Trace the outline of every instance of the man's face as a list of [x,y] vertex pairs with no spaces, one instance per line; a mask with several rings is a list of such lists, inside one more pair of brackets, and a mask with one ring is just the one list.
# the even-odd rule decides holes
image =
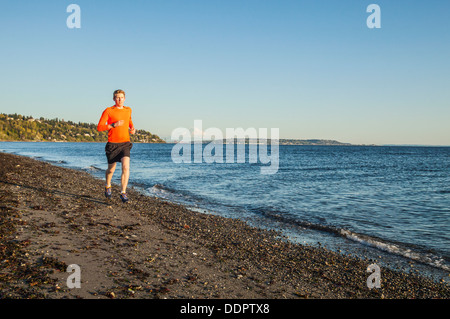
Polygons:
[[117,93],[115,96],[114,100],[117,106],[123,106],[124,100],[125,102],[125,97],[123,93]]

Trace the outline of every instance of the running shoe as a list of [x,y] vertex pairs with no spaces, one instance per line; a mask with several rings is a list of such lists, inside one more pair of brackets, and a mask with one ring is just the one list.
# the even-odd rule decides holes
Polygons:
[[112,194],[111,187],[111,186],[109,187],[105,187],[105,197],[109,199],[110,199]]
[[128,198],[126,193],[121,193],[120,195],[120,199],[121,199],[123,203],[127,203],[129,199]]

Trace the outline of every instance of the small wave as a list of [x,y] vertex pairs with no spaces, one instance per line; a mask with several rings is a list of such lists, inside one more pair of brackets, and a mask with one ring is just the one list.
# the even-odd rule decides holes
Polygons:
[[104,171],[104,170],[93,165],[90,166],[83,169],[87,171],[94,171],[92,172],[99,171]]
[[294,225],[309,229],[316,230],[338,235],[340,234],[340,230],[334,227],[322,224],[318,224],[300,220],[292,216],[288,213],[275,211],[268,209],[254,208],[249,211],[261,215],[272,220],[280,222],[291,225]]
[[174,190],[161,184],[156,184],[154,185],[148,189],[150,192],[155,194],[162,193],[174,193]]
[[[54,164],[67,164],[69,163],[63,160],[46,160],[46,162]],[[37,159],[41,159],[44,157],[38,156],[33,158]]]
[[338,169],[334,167],[304,167],[306,168],[301,168],[298,170],[309,171],[335,171]]
[[412,250],[408,248],[395,243],[389,242],[370,236],[356,233],[349,230],[332,226],[308,222],[299,220],[287,213],[279,212],[268,209],[255,208],[250,210],[258,214],[276,221],[290,225],[294,225],[309,229],[328,233],[342,237],[377,249],[425,264],[437,268],[442,269],[446,271],[450,271],[450,266],[442,257],[429,253],[423,253],[416,250]]
[[411,259],[434,267],[440,268],[446,271],[450,271],[450,266],[446,264],[443,258],[432,254],[427,254],[414,251],[410,249],[390,242],[386,242],[376,238],[360,234],[355,233],[345,229],[341,229],[339,232],[340,235],[351,240],[385,251],[391,253]]

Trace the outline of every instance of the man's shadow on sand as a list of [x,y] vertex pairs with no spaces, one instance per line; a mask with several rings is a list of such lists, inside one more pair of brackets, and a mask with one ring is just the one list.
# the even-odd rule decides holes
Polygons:
[[7,184],[9,185],[22,187],[28,189],[54,194],[80,199],[108,206],[110,205],[110,203],[96,199],[92,197],[89,195],[82,195],[70,193],[62,191],[54,190],[50,190],[42,187],[38,187],[30,186],[22,184],[14,183],[2,180],[0,180],[1,183]]

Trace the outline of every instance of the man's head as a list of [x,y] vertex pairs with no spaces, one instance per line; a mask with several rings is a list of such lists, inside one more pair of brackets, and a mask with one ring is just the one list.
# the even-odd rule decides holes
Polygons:
[[125,100],[125,92],[123,90],[117,89],[119,90],[115,90],[113,94],[113,99],[115,102],[117,106],[123,106],[123,104]]

